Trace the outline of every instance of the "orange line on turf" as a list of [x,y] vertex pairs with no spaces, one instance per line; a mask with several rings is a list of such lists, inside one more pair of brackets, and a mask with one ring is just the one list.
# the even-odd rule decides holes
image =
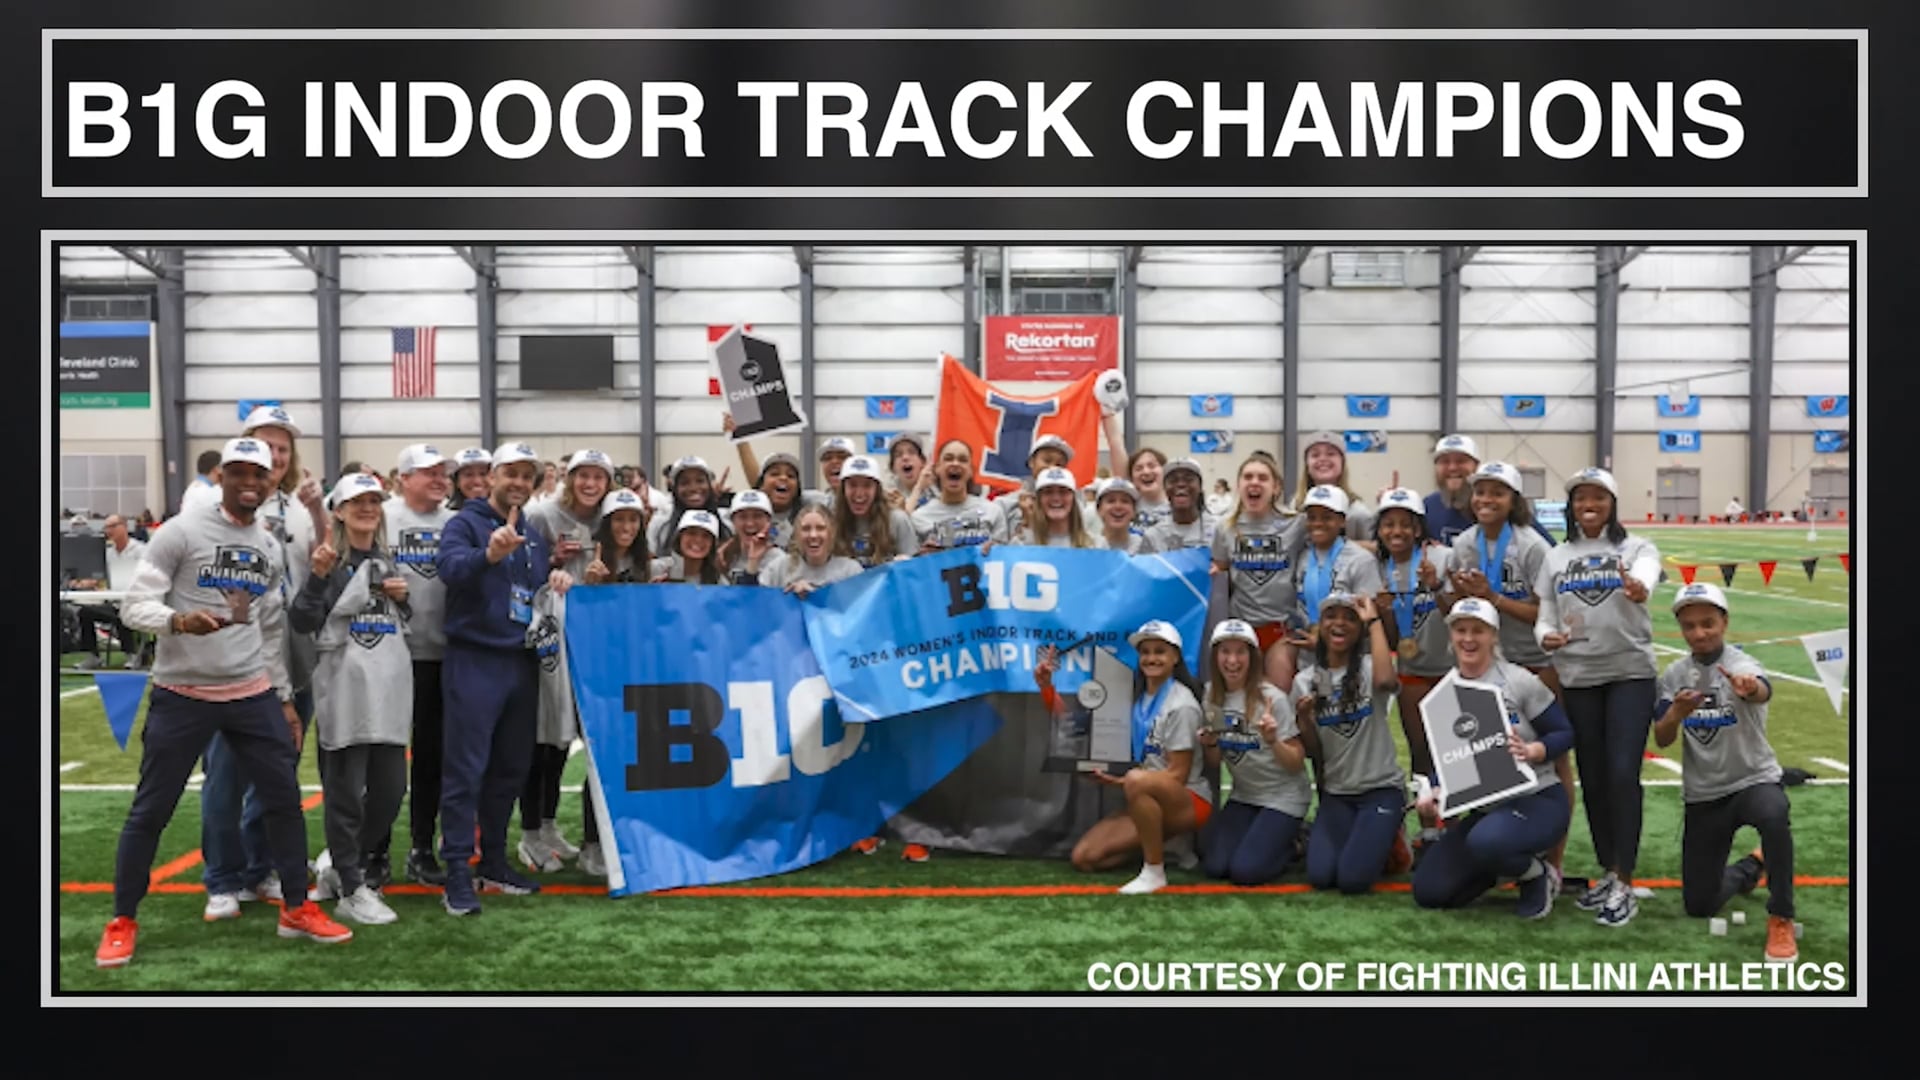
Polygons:
[[[647,894],[662,897],[787,898],[1016,898],[1112,895],[1115,887],[1110,884],[974,886],[715,886],[689,887]],[[1309,885],[1298,883],[1245,887],[1226,884],[1204,883],[1171,885],[1160,891],[1167,895],[1298,894],[1313,891]],[[603,895],[608,891],[605,885],[545,884],[541,894],[564,895]],[[1843,876],[1795,876],[1795,887],[1847,887],[1851,881]],[[70,882],[61,884],[61,891],[72,893],[109,893],[114,888],[110,882]],[[179,882],[156,883],[149,891],[164,894],[202,893],[201,885]],[[438,888],[411,884],[395,884],[382,891],[388,895],[428,895],[440,893]],[[1634,884],[1655,889],[1678,889],[1682,883],[1677,879],[1639,879]],[[1385,882],[1374,885],[1375,892],[1408,892],[1411,886],[1406,882]]]
[[[153,870],[150,879],[150,890],[157,886],[203,862],[203,851],[197,848]],[[323,793],[314,793],[302,801],[301,808],[303,813],[312,809],[323,801]],[[192,886],[197,890],[200,886]]]

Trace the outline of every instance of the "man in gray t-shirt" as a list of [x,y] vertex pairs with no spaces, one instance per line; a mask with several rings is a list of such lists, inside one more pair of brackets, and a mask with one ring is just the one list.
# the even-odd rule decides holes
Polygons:
[[[431,444],[415,444],[399,454],[400,494],[385,505],[388,546],[408,589],[407,635],[412,658],[412,751],[410,765],[410,845],[405,868],[406,878],[419,884],[444,885],[444,872],[434,855],[440,791],[444,713],[441,666],[445,648],[445,585],[439,578],[436,564],[441,532],[454,513],[446,507],[451,463]],[[387,844],[368,850],[369,884],[383,889],[391,867]]]

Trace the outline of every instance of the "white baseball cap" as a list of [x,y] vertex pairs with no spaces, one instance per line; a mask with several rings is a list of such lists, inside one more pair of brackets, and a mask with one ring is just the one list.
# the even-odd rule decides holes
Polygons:
[[1224,641],[1231,640],[1243,641],[1253,648],[1256,654],[1259,650],[1259,642],[1257,633],[1249,623],[1238,619],[1227,619],[1221,621],[1215,628],[1210,638],[1209,648],[1215,647]]
[[1462,618],[1475,618],[1498,631],[1500,625],[1498,612],[1490,602],[1476,597],[1465,597],[1458,600],[1446,617],[1446,622],[1449,626]]
[[503,443],[494,450],[491,459],[491,467],[496,470],[507,465],[520,462],[530,462],[538,464],[539,458],[534,449],[527,443]]
[[590,449],[583,449],[572,455],[567,464],[567,470],[569,474],[583,467],[594,466],[602,468],[611,478],[615,470],[610,456],[598,450]]
[[1162,473],[1164,482],[1165,477],[1177,471],[1188,471],[1198,478],[1204,479],[1204,472],[1200,464],[1194,459],[1186,457],[1172,459],[1164,467]]
[[251,411],[243,424],[243,431],[252,431],[261,427],[277,427],[285,430],[294,438],[300,437],[300,430],[283,407],[278,405],[261,405]]
[[893,435],[887,442],[886,448],[890,461],[896,447],[905,444],[911,444],[924,458],[925,454],[925,442],[919,434],[904,432]]
[[1312,433],[1301,443],[1302,453],[1314,446],[1324,444],[1331,445],[1338,449],[1344,456],[1346,448],[1344,436],[1330,430],[1321,430]]
[[1323,616],[1329,610],[1336,607],[1343,607],[1358,613],[1358,598],[1355,594],[1344,591],[1333,591],[1323,598],[1319,606],[1319,614]]
[[764,459],[761,469],[761,477],[764,478],[768,470],[777,465],[785,465],[791,468],[797,476],[800,472],[800,462],[796,455],[782,451],[775,453]]
[[1319,485],[1310,489],[1304,503],[1304,507],[1323,507],[1343,516],[1347,515],[1350,505],[1349,498],[1344,490],[1330,485]]
[[223,466],[232,463],[246,463],[256,465],[271,472],[273,463],[271,449],[259,439],[249,436],[242,436],[228,441],[223,447],[221,462]]
[[772,516],[773,509],[769,499],[764,493],[756,489],[749,489],[733,496],[730,512],[736,514],[743,510],[757,510]]
[[397,471],[403,475],[442,464],[448,460],[431,444],[414,444],[403,449],[398,456]]
[[690,469],[697,469],[706,473],[711,482],[714,475],[711,469],[703,459],[694,455],[690,455],[680,458],[667,468],[667,477],[670,483],[677,479],[678,474]]
[[717,538],[720,532],[720,526],[718,520],[712,513],[701,510],[693,510],[684,514],[679,523],[676,533],[684,532],[691,528],[698,528],[706,531]]
[[1178,631],[1169,623],[1159,620],[1150,620],[1128,636],[1128,645],[1137,648],[1142,641],[1150,639],[1160,640],[1179,650],[1183,647],[1182,639]]
[[1477,483],[1483,480],[1494,480],[1506,485],[1518,495],[1523,495],[1522,478],[1517,468],[1505,462],[1493,461],[1482,463],[1469,478],[1469,483]]
[[484,448],[475,446],[461,449],[453,458],[454,471],[456,472],[469,466],[480,465],[491,467],[492,457],[491,453]]
[[1066,461],[1070,463],[1074,455],[1073,447],[1063,438],[1057,435],[1049,434],[1040,437],[1033,442],[1028,458],[1030,462],[1036,453],[1043,449],[1052,448],[1062,451],[1066,456]]
[[827,439],[819,447],[817,453],[817,459],[823,461],[829,453],[844,453],[850,455],[854,454],[855,449],[851,440],[844,437],[835,436]]
[[355,473],[342,478],[334,487],[328,497],[328,508],[337,508],[346,501],[368,494],[378,494],[384,498],[387,494],[384,483],[377,477],[364,473]]
[[1383,514],[1388,509],[1398,509],[1405,510],[1424,518],[1424,498],[1412,489],[1402,487],[1390,489],[1382,495],[1378,510]]
[[877,464],[872,458],[865,455],[855,455],[844,462],[839,476],[843,482],[849,477],[866,477],[878,483],[882,483],[882,474]]
[[1611,473],[1602,468],[1590,466],[1582,469],[1568,477],[1565,487],[1569,496],[1579,486],[1588,484],[1601,486],[1617,500],[1619,495],[1618,485]]
[[1481,460],[1477,445],[1471,437],[1458,434],[1449,434],[1444,436],[1436,443],[1433,453],[1434,459],[1449,453],[1462,453],[1477,461]]
[[634,491],[624,488],[616,488],[603,499],[600,508],[599,519],[603,521],[616,511],[629,510],[638,512],[644,519],[648,514],[648,508],[645,501]]
[[1061,487],[1073,491],[1078,491],[1078,482],[1070,472],[1062,468],[1052,467],[1042,471],[1035,479],[1034,488],[1035,492],[1051,487]]
[[1137,506],[1139,499],[1139,493],[1136,487],[1128,480],[1122,477],[1111,477],[1096,485],[1096,502],[1104,499],[1106,495],[1115,493],[1124,495],[1132,500]]
[[1698,603],[1707,603],[1718,608],[1724,613],[1729,613],[1728,603],[1722,590],[1718,587],[1706,582],[1695,582],[1683,586],[1674,599],[1671,610],[1677,614],[1683,607]]

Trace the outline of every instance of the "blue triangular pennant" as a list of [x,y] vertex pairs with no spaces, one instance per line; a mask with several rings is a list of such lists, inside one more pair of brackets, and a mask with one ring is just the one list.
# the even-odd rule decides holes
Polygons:
[[145,673],[111,672],[95,672],[94,677],[110,729],[121,749],[125,749],[147,687],[148,677]]

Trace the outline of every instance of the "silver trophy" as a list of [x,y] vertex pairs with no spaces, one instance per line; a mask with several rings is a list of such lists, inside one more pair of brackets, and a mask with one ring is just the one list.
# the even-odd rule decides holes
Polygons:
[[1584,613],[1574,611],[1566,613],[1563,619],[1567,644],[1587,641]]
[[225,589],[221,591],[229,610],[228,623],[237,625],[250,623],[250,610],[254,597],[252,593],[243,589]]

